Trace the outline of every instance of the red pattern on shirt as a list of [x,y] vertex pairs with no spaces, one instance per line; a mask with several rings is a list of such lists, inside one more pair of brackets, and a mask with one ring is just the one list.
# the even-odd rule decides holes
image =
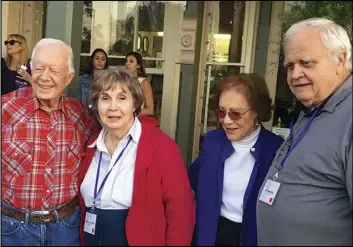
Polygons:
[[94,132],[100,130],[86,108],[78,100],[65,96],[61,98],[58,109],[49,113],[41,109],[38,100],[34,97],[32,87],[25,87],[2,96],[2,201],[17,208],[36,210],[52,209],[69,201],[78,194],[79,187],[78,180],[78,169],[88,137]]

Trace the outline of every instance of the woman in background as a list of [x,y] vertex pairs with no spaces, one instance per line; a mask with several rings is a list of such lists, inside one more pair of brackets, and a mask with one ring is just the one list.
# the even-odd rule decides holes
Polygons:
[[9,71],[7,79],[13,81],[16,85],[16,89],[23,87],[30,86],[32,79],[30,65],[30,60],[28,55],[29,51],[28,52],[27,42],[25,37],[19,34],[10,34],[7,40],[3,41],[7,49],[7,56],[5,57],[5,61],[8,67]]
[[142,57],[139,53],[135,52],[131,52],[126,55],[126,60],[125,67],[127,71],[130,75],[138,80],[143,90],[144,95],[145,99],[145,103],[141,111],[140,115],[146,115],[153,116],[154,112],[154,104],[153,93],[151,84],[147,78],[147,73],[146,75],[145,69],[143,65],[143,61]]
[[77,97],[84,105],[88,106],[88,90],[92,80],[97,71],[104,69],[106,69],[109,67],[107,54],[103,49],[99,48],[98,48],[93,51],[90,61],[89,66],[89,67],[85,73],[81,74],[79,78],[78,93],[78,97]]

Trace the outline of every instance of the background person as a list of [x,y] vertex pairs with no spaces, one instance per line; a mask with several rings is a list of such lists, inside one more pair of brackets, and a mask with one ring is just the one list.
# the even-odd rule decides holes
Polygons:
[[153,93],[151,84],[147,78],[147,73],[146,75],[145,69],[143,65],[143,61],[142,57],[139,53],[135,52],[131,52],[126,55],[126,60],[125,67],[127,71],[130,75],[138,80],[143,90],[144,95],[145,99],[145,104],[144,104],[140,114],[141,116],[146,115],[153,116],[154,112],[154,104]]
[[84,105],[88,106],[88,93],[89,87],[97,71],[104,69],[106,69],[109,67],[107,54],[103,49],[99,48],[98,48],[93,51],[87,71],[79,76],[78,93],[78,99],[83,102]]
[[28,52],[27,42],[25,37],[19,34],[10,34],[7,40],[3,41],[7,49],[7,54],[5,58],[5,61],[10,71],[8,78],[8,80],[12,80],[16,83],[16,88],[27,87],[25,86],[30,86],[32,80],[30,64],[30,60],[28,56],[29,50]]
[[15,80],[10,79],[12,75],[11,74],[10,70],[8,68],[4,58],[2,56],[1,61],[1,95],[6,94],[15,90],[16,90],[16,87]]

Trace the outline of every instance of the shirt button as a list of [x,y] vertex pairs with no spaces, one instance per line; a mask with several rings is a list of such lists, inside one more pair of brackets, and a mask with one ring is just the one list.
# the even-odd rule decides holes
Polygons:
[[45,191],[48,193],[51,191],[49,190]]
[[249,150],[254,151],[255,151],[255,148],[252,148]]
[[19,154],[15,153],[14,156],[17,156]]
[[47,168],[46,170],[48,173],[51,172],[51,168]]

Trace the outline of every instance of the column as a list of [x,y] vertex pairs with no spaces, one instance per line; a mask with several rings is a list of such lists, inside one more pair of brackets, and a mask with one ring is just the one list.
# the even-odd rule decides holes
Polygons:
[[82,23],[83,17],[83,11],[84,1],[48,1],[47,4],[46,22],[45,33],[45,37],[59,39],[63,41],[72,47],[73,51],[74,58],[75,76],[72,81],[69,85],[67,89],[67,93],[71,96],[76,96],[76,92],[78,83],[79,71],[80,64]]

